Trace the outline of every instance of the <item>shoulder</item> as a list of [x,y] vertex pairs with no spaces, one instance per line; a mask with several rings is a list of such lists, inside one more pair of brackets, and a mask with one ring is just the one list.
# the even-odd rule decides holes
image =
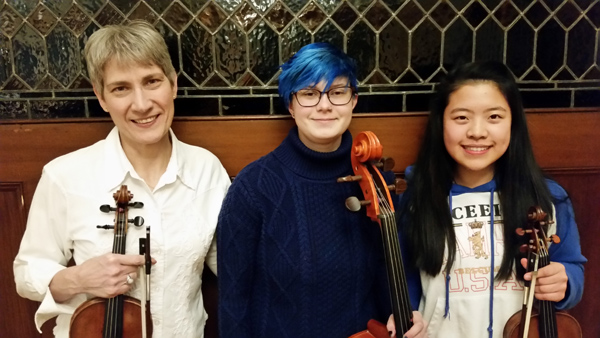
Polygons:
[[245,179],[250,178],[255,178],[256,176],[265,174],[266,171],[267,174],[279,167],[279,163],[272,152],[250,163],[241,170],[236,177],[236,179],[239,178]]
[[229,186],[231,182],[230,177],[221,162],[214,154],[206,149],[177,141],[176,145],[177,157],[180,173],[184,182],[188,182],[192,186],[197,187],[199,192],[205,191],[215,188],[225,191]]
[[206,149],[198,146],[188,144],[181,141],[177,140],[177,146],[178,152],[181,152],[181,156],[187,161],[210,162],[208,163],[221,165],[220,160],[213,153]]
[[252,162],[245,167],[234,177],[230,191],[234,191],[243,190],[249,193],[261,195],[268,192],[272,193],[276,191],[282,191],[286,180],[283,167],[273,154],[270,153]]
[[563,201],[569,198],[568,194],[564,188],[555,181],[551,179],[547,178],[546,183],[553,200]]
[[92,145],[85,147],[55,158],[44,166],[44,171],[49,173],[62,174],[68,176],[76,172],[79,176],[83,172],[87,172],[95,167],[99,164],[104,162],[104,148],[105,140],[101,140]]

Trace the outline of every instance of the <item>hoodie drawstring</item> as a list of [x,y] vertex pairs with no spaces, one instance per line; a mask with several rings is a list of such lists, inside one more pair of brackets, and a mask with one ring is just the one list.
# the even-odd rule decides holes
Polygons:
[[[491,253],[490,254],[491,258],[490,281],[489,319],[489,324],[487,329],[489,334],[489,338],[493,338],[493,309],[494,287],[494,272],[495,262],[494,233],[495,229],[494,218],[494,187],[490,191],[490,238]],[[449,318],[449,286],[451,278],[450,274],[447,274],[445,280],[445,309],[444,318]],[[452,215],[452,199],[453,195],[452,190],[450,190],[449,197],[449,204],[450,212]],[[451,264],[449,261],[447,264]]]
[[494,288],[494,272],[495,264],[494,260],[495,256],[494,241],[494,233],[495,229],[494,218],[494,189],[491,189],[490,194],[490,211],[491,215],[490,238],[491,252],[490,254],[491,258],[490,281],[490,290],[489,313],[489,327],[488,325],[489,338],[492,338],[493,334],[493,310]]

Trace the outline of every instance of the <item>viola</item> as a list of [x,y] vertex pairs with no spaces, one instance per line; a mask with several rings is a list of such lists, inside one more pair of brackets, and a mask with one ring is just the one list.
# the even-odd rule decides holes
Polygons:
[[538,270],[550,264],[548,248],[549,243],[559,243],[560,239],[557,235],[546,236],[546,227],[553,222],[548,219],[546,213],[537,205],[528,210],[528,227],[516,229],[519,236],[529,235],[529,241],[521,249],[527,253],[527,272],[532,272],[532,280],[525,282],[523,309],[510,317],[505,326],[503,334],[503,338],[582,338],[582,333],[579,323],[568,313],[561,311],[555,311],[554,302],[534,300],[534,292]]
[[[74,338],[84,337],[89,338],[133,338],[152,337],[152,327],[148,303],[143,306],[139,300],[125,295],[119,295],[108,299],[97,297],[91,299],[81,304],[73,314],[70,324],[69,337]],[[113,194],[116,204],[115,208],[103,204],[99,209],[103,212],[115,211],[115,225],[100,225],[96,227],[103,229],[114,229],[114,236],[112,253],[119,254],[125,254],[126,236],[129,223],[133,223],[137,226],[143,226],[143,217],[137,217],[133,219],[128,219],[128,207],[139,208],[143,207],[143,203],[139,202],[130,203],[133,196],[127,189],[127,185],[122,185],[118,191]],[[140,250],[144,250],[147,266],[150,261],[149,248],[149,228],[146,228],[146,238],[140,238]]]
[[[358,182],[365,198],[361,201],[354,197],[349,197],[346,201],[347,208],[353,211],[358,211],[364,206],[369,217],[379,225],[382,235],[391,302],[393,315],[397,332],[401,334],[409,330],[412,326],[412,308],[410,304],[407,284],[401,254],[395,212],[389,189],[395,189],[394,185],[388,186],[378,168],[386,166],[393,166],[393,161],[383,161],[382,156],[383,149],[376,135],[368,130],[357,135],[353,142],[351,159],[354,175],[339,178],[337,182]],[[364,338],[368,337],[385,338],[390,338],[386,325],[371,319],[367,324],[367,330],[354,334],[350,338]]]

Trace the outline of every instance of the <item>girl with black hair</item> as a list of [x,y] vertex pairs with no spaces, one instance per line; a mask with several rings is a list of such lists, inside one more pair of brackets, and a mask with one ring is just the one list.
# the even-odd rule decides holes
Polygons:
[[505,65],[495,62],[468,63],[452,71],[440,85],[434,98],[428,124],[416,164],[406,170],[408,188],[401,201],[399,215],[411,263],[421,271],[422,296],[419,310],[429,324],[429,337],[501,337],[503,328],[508,318],[522,307],[524,280],[531,280],[531,273],[524,274],[525,259],[518,259],[521,240],[514,230],[526,225],[528,208],[540,205],[556,222],[547,230],[560,236],[561,242],[550,246],[549,251],[552,263],[539,270],[535,291],[536,299],[555,301],[557,310],[573,307],[582,297],[585,259],[582,255],[571,203],[565,190],[552,180],[545,178],[534,157],[519,91],[512,74]]

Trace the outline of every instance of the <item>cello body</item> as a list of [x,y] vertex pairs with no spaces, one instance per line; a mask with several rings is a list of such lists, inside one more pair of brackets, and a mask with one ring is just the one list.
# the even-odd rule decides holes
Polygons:
[[367,324],[367,330],[356,333],[348,338],[389,338],[390,336],[388,331],[386,325],[383,324],[377,321],[372,319]]

